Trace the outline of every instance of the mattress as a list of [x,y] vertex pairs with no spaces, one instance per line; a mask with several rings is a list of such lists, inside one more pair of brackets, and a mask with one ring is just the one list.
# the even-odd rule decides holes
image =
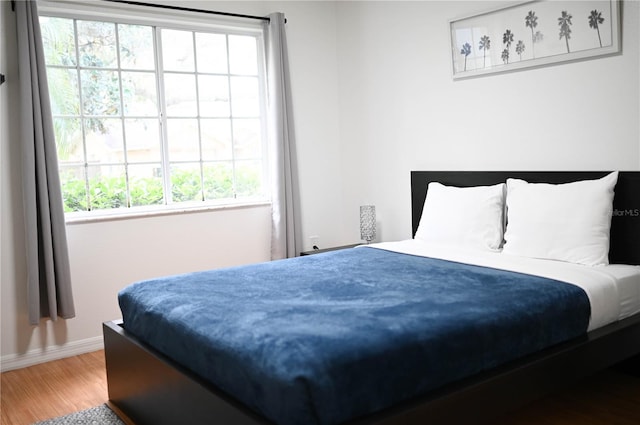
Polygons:
[[[590,297],[582,287],[547,277],[401,252],[383,244],[374,249],[365,247],[233,268],[193,273],[139,282],[121,290],[119,297],[124,329],[275,423],[286,425],[336,424],[382,410],[444,385],[542,349],[584,335],[592,319]],[[594,295],[598,293],[596,285],[586,286]]]
[[417,239],[407,240],[366,245],[369,247],[431,258],[436,258],[540,276],[569,283],[580,287],[588,294],[591,307],[591,315],[588,330],[593,330],[635,314],[640,313],[640,266],[616,264],[595,267],[558,261],[515,256],[504,254],[499,251],[462,250],[458,247],[436,246]]

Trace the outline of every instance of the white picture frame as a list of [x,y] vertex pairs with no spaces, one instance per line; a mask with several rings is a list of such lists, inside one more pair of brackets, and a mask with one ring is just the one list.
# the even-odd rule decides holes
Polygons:
[[470,15],[450,20],[449,25],[452,65],[452,76],[454,80],[548,65],[618,54],[621,48],[620,19],[620,6],[618,0],[591,0],[585,1],[565,0],[537,0],[520,3],[474,15]]

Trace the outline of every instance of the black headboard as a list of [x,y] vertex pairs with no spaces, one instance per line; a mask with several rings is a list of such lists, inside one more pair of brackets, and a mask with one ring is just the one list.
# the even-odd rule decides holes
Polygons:
[[[610,172],[590,171],[585,172],[577,171],[541,171],[535,172],[483,171],[411,171],[412,220],[412,235],[415,235],[419,223],[426,194],[428,184],[433,181],[448,185],[461,187],[491,185],[505,182],[507,178],[516,178],[538,183],[566,183],[580,180],[599,179]],[[620,172],[616,187],[613,206],[614,212],[612,219],[609,257],[611,264],[629,264],[640,265],[640,171],[627,171]]]

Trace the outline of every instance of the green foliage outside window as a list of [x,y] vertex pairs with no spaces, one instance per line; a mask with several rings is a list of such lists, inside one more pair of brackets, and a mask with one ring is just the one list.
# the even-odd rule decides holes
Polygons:
[[[87,197],[87,188],[84,179],[68,176],[62,179],[62,188],[65,212],[72,212],[123,208],[127,207],[126,190],[126,179],[124,175],[112,177],[100,176],[89,178],[89,192]],[[174,169],[171,176],[173,202],[203,201],[203,196],[200,181],[200,170]],[[233,173],[231,167],[208,167],[204,166],[204,180],[205,200],[226,199],[234,197],[233,182]],[[163,190],[161,178],[137,178],[130,180],[131,206],[158,205],[163,205]],[[246,168],[236,173],[237,188],[235,193],[237,197],[248,198],[260,194],[260,176],[256,171]]]

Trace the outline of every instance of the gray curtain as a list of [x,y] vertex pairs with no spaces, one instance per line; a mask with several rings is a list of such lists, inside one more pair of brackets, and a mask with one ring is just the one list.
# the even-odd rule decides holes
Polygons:
[[272,197],[272,220],[271,259],[279,259],[298,256],[301,246],[300,239],[299,196],[297,182],[297,173],[290,82],[285,31],[285,19],[282,13],[269,14],[270,21],[266,25],[266,47],[268,114],[270,166]]
[[41,36],[36,1],[17,1],[15,5],[19,54],[21,138],[17,143],[21,144],[22,154],[23,201],[26,231],[27,286],[29,320],[32,325],[37,325],[41,318],[70,318],[75,316],[71,285],[64,215],[58,170],[57,157]]

